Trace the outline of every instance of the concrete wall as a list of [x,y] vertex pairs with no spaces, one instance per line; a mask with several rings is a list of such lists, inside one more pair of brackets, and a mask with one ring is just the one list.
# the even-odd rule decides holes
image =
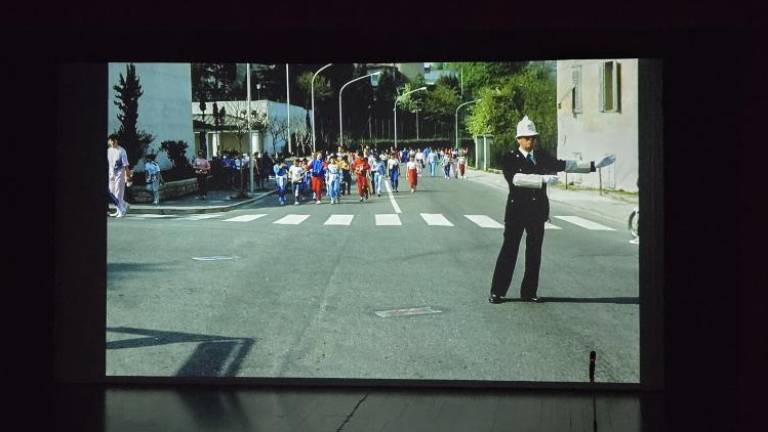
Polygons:
[[420,63],[397,63],[398,70],[410,80],[414,80],[419,74],[424,74],[424,62]]
[[[192,102],[191,87],[191,68],[189,63],[135,63],[137,75],[144,93],[139,99],[139,112],[137,127],[155,136],[155,140],[148,147],[147,152],[158,153],[157,160],[162,169],[170,168],[171,164],[165,153],[159,150],[161,142],[168,140],[184,141],[188,144],[187,157],[192,159],[194,155],[195,141],[190,106]],[[108,133],[116,132],[121,124],[117,117],[118,109],[115,103],[115,92],[112,87],[118,84],[120,74],[126,75],[126,63],[109,63],[108,68],[109,89],[108,112]],[[143,172],[143,161],[139,161],[135,169]]]
[[[609,152],[616,155],[616,163],[602,170],[603,188],[637,191],[638,161],[638,63],[636,59],[605,59],[607,60],[569,60],[557,62],[557,99],[560,103],[557,111],[558,127],[558,139],[557,156],[561,159],[578,159],[579,152],[582,160],[594,160]],[[617,60],[621,65],[620,89],[621,105],[621,112],[600,112],[600,69],[603,63],[609,60]],[[581,65],[581,80],[582,112],[574,114],[570,95],[571,83],[571,70],[574,65]],[[590,187],[598,187],[599,178],[596,172],[591,174],[568,174],[568,181]],[[565,180],[562,173],[561,180]]]
[[[285,119],[287,114],[286,104],[263,100],[251,101],[251,109],[259,114],[266,114],[268,118]],[[262,152],[266,151],[273,155],[275,151],[279,152],[287,149],[287,140],[280,139],[275,144],[274,149],[271,135],[265,131],[259,139],[254,131],[253,137],[254,149]],[[218,150],[222,151],[239,149],[241,153],[250,153],[247,138],[243,138],[243,146],[239,145],[236,135],[230,132],[221,132]],[[290,105],[291,123],[291,133],[303,132],[307,132],[306,114],[312,112],[296,105]],[[247,101],[216,101],[218,109],[225,108],[227,113],[234,113],[240,110],[247,109]],[[191,114],[200,114],[199,103],[191,103]],[[206,115],[211,116],[213,103],[208,101]],[[197,146],[200,140],[197,136],[195,140]],[[207,121],[212,121],[210,116]]]

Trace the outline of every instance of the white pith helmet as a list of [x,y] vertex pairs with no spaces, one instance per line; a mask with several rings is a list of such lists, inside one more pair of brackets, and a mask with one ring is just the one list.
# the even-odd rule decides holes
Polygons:
[[516,138],[528,136],[537,136],[538,134],[535,124],[529,119],[527,115],[517,124],[517,129]]

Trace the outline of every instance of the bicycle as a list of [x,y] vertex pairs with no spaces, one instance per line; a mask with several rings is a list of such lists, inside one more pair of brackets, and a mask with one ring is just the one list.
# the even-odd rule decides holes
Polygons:
[[633,238],[629,243],[635,244],[639,244],[639,207],[635,207],[629,216],[628,221],[628,228]]

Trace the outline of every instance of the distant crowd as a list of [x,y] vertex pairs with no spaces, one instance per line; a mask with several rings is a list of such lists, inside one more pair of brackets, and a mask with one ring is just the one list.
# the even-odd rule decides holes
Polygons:
[[[401,174],[405,176],[410,193],[415,193],[418,185],[418,178],[426,170],[431,178],[436,176],[439,170],[445,179],[465,178],[468,149],[440,148],[413,148],[378,150],[366,147],[354,152],[340,146],[335,153],[325,150],[306,157],[280,154],[273,157],[267,152],[255,152],[252,159],[245,154],[228,151],[213,159],[205,174],[211,171],[221,174],[225,186],[234,189],[248,190],[250,186],[250,163],[254,160],[253,173],[254,188],[265,190],[265,183],[273,179],[281,205],[286,204],[286,196],[290,190],[295,206],[310,199],[320,205],[324,196],[329,198],[331,204],[338,203],[341,196],[351,195],[352,184],[355,184],[360,202],[365,202],[374,194],[380,197],[384,178],[389,180],[393,192],[398,193]],[[207,162],[198,157],[194,163],[196,171]]]

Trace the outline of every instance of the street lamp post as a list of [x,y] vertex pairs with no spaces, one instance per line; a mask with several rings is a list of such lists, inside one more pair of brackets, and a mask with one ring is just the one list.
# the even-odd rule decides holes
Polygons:
[[342,100],[342,94],[344,89],[349,85],[354,82],[377,75],[381,74],[381,72],[377,72],[359,77],[349,81],[342,86],[339,92],[339,128],[340,138],[339,145],[343,147],[343,131]]
[[314,88],[314,81],[316,77],[320,72],[329,67],[333,64],[327,64],[315,72],[312,77],[311,84],[311,98],[312,120],[312,144],[313,154],[317,153],[316,152],[316,148],[315,115],[315,111]]
[[456,108],[455,115],[455,148],[457,149],[459,148],[458,127],[458,113],[461,108],[467,105],[479,102],[480,98],[475,100],[466,102],[461,104]]
[[397,150],[397,111],[396,106],[397,108],[397,102],[403,97],[409,94],[419,91],[427,90],[427,86],[425,86],[407,92],[395,98],[393,109],[394,115],[394,146]]
[[247,87],[247,125],[249,145],[250,152],[248,160],[249,160],[249,177],[250,185],[249,190],[252,195],[254,192],[254,165],[253,156],[254,152],[253,145],[253,140],[251,132],[251,84],[250,63],[246,63]]
[[291,144],[290,116],[290,92],[289,69],[289,65],[290,64],[286,63],[286,83],[287,97],[286,101],[287,121],[287,125],[288,151],[289,155],[292,151]]

